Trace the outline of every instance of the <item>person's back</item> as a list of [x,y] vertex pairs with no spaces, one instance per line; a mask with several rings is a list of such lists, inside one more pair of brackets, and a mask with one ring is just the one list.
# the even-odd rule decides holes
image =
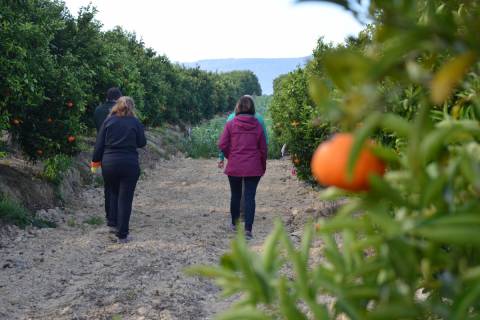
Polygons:
[[113,115],[108,118],[104,123],[105,137],[105,147],[103,159],[104,163],[109,161],[130,162],[138,163],[138,155],[137,148],[145,146],[146,142],[143,132],[143,126],[136,117],[120,117]]
[[[230,141],[228,149],[228,154],[226,154],[228,161],[225,173],[232,176],[262,176],[265,172],[266,149],[261,140],[265,139],[263,135],[263,130],[260,124],[256,118],[250,115],[238,115],[231,121],[227,123],[226,128],[230,135]],[[220,141],[220,145],[223,150],[226,143],[225,141]]]
[[255,117],[255,110],[253,98],[248,95],[244,95],[238,101],[235,108],[235,117],[226,124],[219,140],[218,146],[228,160],[225,173],[228,177],[231,193],[230,207],[231,221],[231,229],[235,231],[240,213],[240,203],[243,193],[245,204],[245,235],[247,239],[252,239],[252,230],[255,213],[255,200],[256,190],[261,177],[265,174],[266,168],[267,148],[265,132],[260,123]]
[[108,89],[106,96],[106,102],[100,105],[95,109],[94,114],[94,121],[97,132],[99,132],[102,125],[110,113],[111,110],[115,104],[118,98],[122,97],[122,93],[119,88],[115,87],[111,87],[113,88]]
[[143,126],[136,117],[134,111],[135,106],[133,100],[129,97],[119,97],[108,118],[103,122],[97,135],[94,153],[93,152],[92,163],[101,163],[105,189],[105,204],[107,223],[117,234],[120,243],[128,242],[129,224],[135,188],[140,175],[140,171],[137,148],[145,147],[146,141]]
[[105,120],[108,116],[112,108],[115,104],[115,101],[106,101],[106,102],[100,105],[95,109],[94,114],[94,121],[97,132],[99,131],[101,126]]

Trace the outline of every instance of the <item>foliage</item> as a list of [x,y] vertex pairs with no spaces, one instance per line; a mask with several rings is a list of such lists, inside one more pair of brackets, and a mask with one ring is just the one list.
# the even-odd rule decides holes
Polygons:
[[327,137],[330,132],[330,127],[326,123],[313,120],[320,116],[317,108],[315,108],[313,102],[308,96],[308,80],[305,70],[299,68],[283,76],[276,79],[274,83],[274,93],[272,101],[270,105],[269,111],[273,121],[273,134],[280,143],[276,143],[279,145],[285,143],[295,165],[299,178],[312,181],[310,170],[310,160],[317,145]]
[[44,177],[48,180],[54,183],[59,184],[62,180],[64,175],[67,171],[72,165],[72,158],[62,154],[60,154],[47,159],[44,162],[44,167],[42,175]]
[[268,138],[268,159],[276,159],[280,158],[281,154],[282,143],[279,137],[274,132],[272,123],[273,123],[272,119],[271,104],[273,96],[271,95],[265,95],[261,96],[254,96],[256,112],[263,116],[266,127]]
[[26,154],[33,159],[40,155],[46,156],[61,152],[71,154],[77,151],[76,144],[68,141],[68,136],[78,134],[82,128],[79,119],[85,105],[81,82],[81,69],[77,68],[78,58],[68,53],[56,54],[52,51],[52,44],[56,33],[65,27],[64,6],[54,2],[43,1],[40,7],[38,1],[30,0],[20,2],[11,1],[3,2],[0,6],[2,28],[0,30],[0,87],[1,98],[0,107],[0,114],[9,118],[9,130],[15,140],[19,142]]
[[[322,56],[324,74],[312,79],[311,96],[321,114],[329,115],[336,128],[352,131],[356,138],[349,159],[349,172],[353,167],[362,145],[372,135],[388,143],[373,150],[390,165],[384,178],[370,177],[371,191],[353,194],[329,187],[323,194],[323,199],[349,196],[349,201],[337,211],[335,217],[306,226],[300,245],[296,249],[280,224],[269,237],[260,257],[248,249],[241,237],[233,242],[231,251],[221,258],[221,266],[196,269],[200,274],[216,278],[226,295],[241,293],[244,298],[221,319],[247,318],[254,319],[339,319],[477,319],[480,311],[479,243],[477,235],[480,224],[480,132],[477,89],[478,84],[480,43],[478,36],[480,4],[474,1],[379,1],[373,0],[369,3],[371,39],[358,48],[360,41],[327,50]],[[331,1],[356,12],[358,3],[347,1]],[[290,266],[293,274],[286,275],[278,270]]]
[[192,129],[190,138],[187,140],[185,149],[186,149],[189,156],[193,158],[206,158],[217,157],[219,152],[217,145],[219,137],[222,132],[226,122],[226,119],[223,117],[217,117],[203,124]]
[[3,1],[0,5],[0,84],[0,130],[8,130],[14,140],[31,160],[50,157],[60,154],[72,155],[80,151],[76,137],[93,126],[93,113],[96,107],[105,100],[105,93],[108,88],[115,86],[120,88],[124,94],[134,98],[141,120],[148,126],[160,126],[166,122],[195,124],[218,113],[230,110],[240,94],[260,94],[260,88],[257,77],[251,71],[240,71],[218,74],[172,64],[167,57],[159,55],[137,38],[136,34],[125,31],[119,27],[105,32],[101,30],[102,25],[95,19],[96,9],[90,6],[82,8],[75,18],[69,13],[63,2],[50,0],[27,0],[23,1]]
[[92,216],[88,218],[83,222],[90,225],[101,225],[105,222],[104,221],[103,217],[97,216]]
[[14,224],[22,228],[32,225],[38,227],[55,227],[55,224],[49,221],[44,220],[37,218],[30,213],[26,208],[19,204],[1,195],[0,200],[0,222],[10,224]]

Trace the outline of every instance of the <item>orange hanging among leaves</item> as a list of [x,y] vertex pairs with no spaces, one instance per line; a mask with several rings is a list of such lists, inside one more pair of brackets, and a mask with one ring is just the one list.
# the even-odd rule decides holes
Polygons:
[[67,139],[69,143],[73,143],[76,139],[75,136],[70,135]]
[[73,104],[74,105],[72,101],[68,101],[66,105],[67,105],[68,108],[73,108]]
[[368,177],[372,174],[383,175],[385,171],[385,164],[369,150],[368,146],[374,143],[370,141],[364,145],[356,162],[351,180],[348,179],[347,168],[348,160],[353,144],[354,138],[352,134],[348,133],[340,133],[319,145],[312,158],[311,165],[312,174],[320,184],[328,186],[333,186],[352,191],[365,191],[369,189],[369,184]]

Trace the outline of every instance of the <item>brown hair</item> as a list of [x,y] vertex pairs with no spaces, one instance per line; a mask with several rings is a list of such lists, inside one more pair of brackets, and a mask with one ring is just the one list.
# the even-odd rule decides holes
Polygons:
[[134,102],[132,98],[127,96],[123,96],[119,98],[118,98],[110,113],[110,115],[115,115],[119,117],[131,116],[135,116],[134,110],[135,106]]
[[249,95],[243,95],[238,101],[235,108],[235,113],[236,115],[241,114],[249,114],[254,115],[256,111],[255,112],[255,107],[253,98]]

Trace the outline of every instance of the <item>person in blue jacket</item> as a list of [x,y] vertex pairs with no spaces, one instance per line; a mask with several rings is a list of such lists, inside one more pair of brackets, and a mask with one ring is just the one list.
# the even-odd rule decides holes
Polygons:
[[109,193],[105,193],[105,201],[109,203],[109,211],[107,214],[107,225],[115,229],[120,243],[125,243],[129,241],[129,225],[135,188],[140,175],[140,169],[137,148],[143,148],[146,144],[146,140],[143,126],[136,117],[134,111],[135,105],[132,98],[123,96],[119,98],[98,132],[94,151],[92,159],[92,163],[97,163],[101,162],[102,172],[104,182],[108,187]]

